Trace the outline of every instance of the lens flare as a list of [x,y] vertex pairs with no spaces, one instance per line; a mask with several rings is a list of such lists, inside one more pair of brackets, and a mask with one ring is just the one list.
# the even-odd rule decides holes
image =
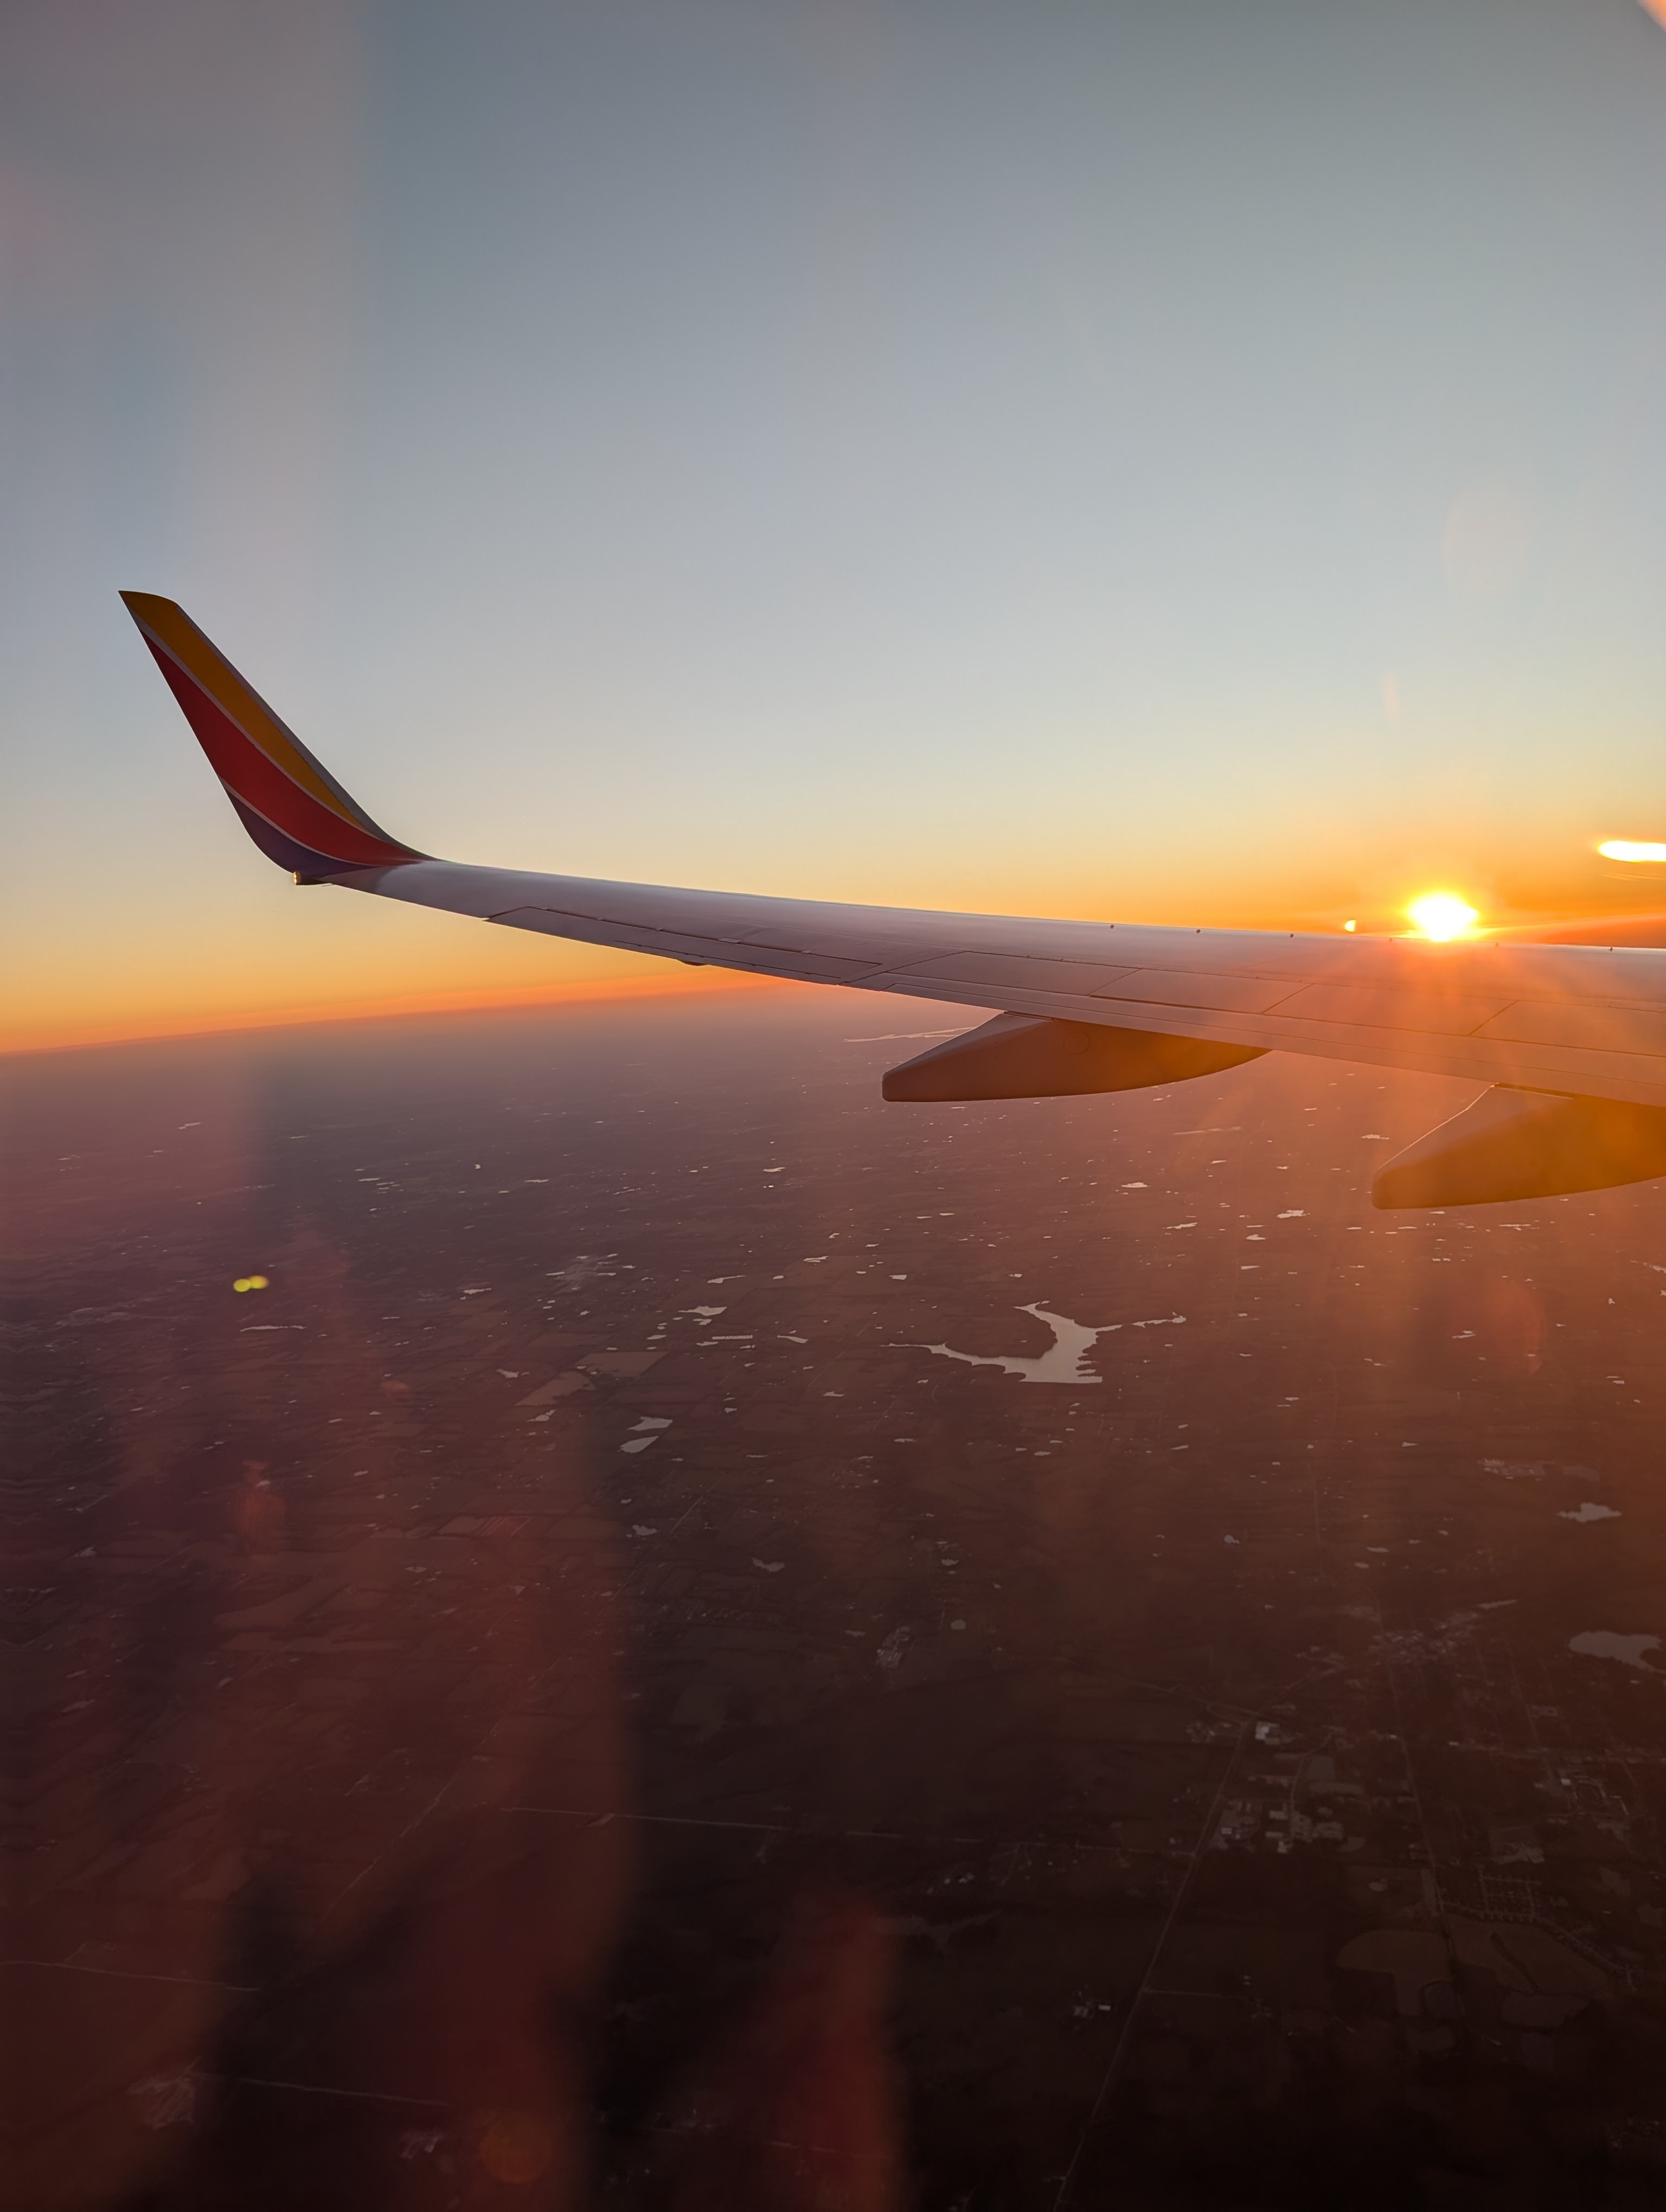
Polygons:
[[1479,918],[1478,911],[1452,892],[1427,893],[1411,902],[1406,911],[1422,934],[1437,942],[1446,942],[1468,933]]
[[1614,860],[1631,863],[1666,862],[1666,843],[1611,840],[1601,844],[1597,849],[1603,857]]

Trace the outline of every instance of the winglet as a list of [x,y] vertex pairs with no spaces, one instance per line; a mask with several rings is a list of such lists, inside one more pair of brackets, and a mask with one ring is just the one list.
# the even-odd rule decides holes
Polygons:
[[125,591],[120,594],[250,836],[266,856],[302,880],[314,880],[362,868],[396,866],[428,857],[395,841],[379,828],[254,691],[176,603],[156,595]]

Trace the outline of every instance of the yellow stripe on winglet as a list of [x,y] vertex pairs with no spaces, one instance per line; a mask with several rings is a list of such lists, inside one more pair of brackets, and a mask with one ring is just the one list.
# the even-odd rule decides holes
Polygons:
[[301,788],[344,821],[362,829],[368,826],[318,773],[272,711],[177,604],[161,596],[124,591],[120,595],[132,614],[187,671],[251,741]]

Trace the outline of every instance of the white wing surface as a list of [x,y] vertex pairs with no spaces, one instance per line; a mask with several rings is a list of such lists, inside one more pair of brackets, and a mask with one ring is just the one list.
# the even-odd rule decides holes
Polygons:
[[1463,1077],[1475,1080],[1666,1107],[1666,951],[1196,929],[921,911],[643,885],[419,861],[333,875],[336,883],[512,927],[698,964],[948,1001],[956,1005]]

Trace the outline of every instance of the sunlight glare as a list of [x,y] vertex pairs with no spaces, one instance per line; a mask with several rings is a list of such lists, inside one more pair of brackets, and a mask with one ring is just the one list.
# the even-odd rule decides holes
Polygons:
[[1468,933],[1478,919],[1478,911],[1452,892],[1431,892],[1412,902],[1406,911],[1424,935],[1437,942],[1446,942]]
[[1666,843],[1611,840],[1598,846],[1600,855],[1611,860],[1631,863],[1666,861]]

